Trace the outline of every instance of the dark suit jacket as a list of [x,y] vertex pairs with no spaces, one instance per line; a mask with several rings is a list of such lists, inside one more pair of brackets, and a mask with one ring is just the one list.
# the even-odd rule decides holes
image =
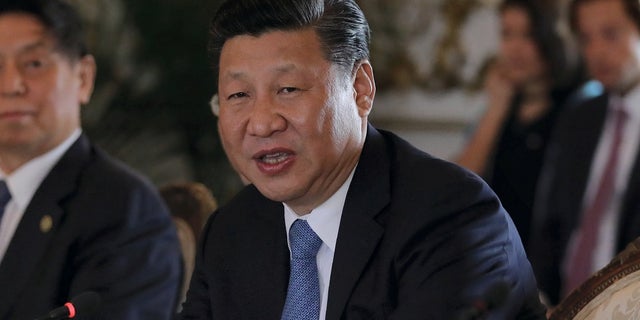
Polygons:
[[[0,266],[0,319],[13,320],[32,320],[63,304],[75,295],[88,290],[98,291],[102,299],[101,315],[90,319],[169,319],[174,310],[181,271],[179,248],[175,231],[166,208],[151,185],[92,146],[85,136],[81,136],[63,156],[40,185],[26,210]],[[51,217],[52,229],[43,231],[40,225],[43,217]]]
[[[512,319],[518,316],[542,317],[534,277],[515,228],[492,191],[476,176],[454,165],[428,156],[394,135],[369,126],[365,146],[348,192],[341,219],[331,276],[326,319],[450,319],[480,297],[495,283],[505,281],[511,288],[509,299],[490,319]],[[208,222],[198,254],[195,271],[182,315],[182,319],[280,319],[288,283],[289,260],[282,204],[265,199],[254,186],[249,186],[227,205],[221,208]]]
[[[542,174],[535,210],[531,245],[529,249],[530,256],[541,290],[547,294],[552,303],[556,303],[560,300],[561,282],[561,270],[565,252],[572,233],[579,223],[582,210],[582,202],[587,185],[594,154],[603,129],[608,103],[608,96],[604,94],[588,100],[566,111],[558,121]],[[637,155],[623,200],[623,206],[618,226],[617,251],[621,251],[626,245],[640,235],[640,165]]]

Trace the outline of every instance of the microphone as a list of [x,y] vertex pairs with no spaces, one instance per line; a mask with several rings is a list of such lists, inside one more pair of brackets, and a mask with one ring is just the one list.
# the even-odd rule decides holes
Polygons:
[[62,306],[52,310],[45,316],[35,319],[38,320],[52,320],[73,319],[78,316],[84,316],[92,314],[99,308],[101,301],[99,294],[93,291],[87,291],[76,296]]
[[487,290],[483,296],[473,302],[473,304],[461,312],[458,318],[460,320],[474,320],[485,319],[488,315],[489,312],[501,307],[506,301],[511,290],[509,285],[505,282],[498,282],[493,285]]

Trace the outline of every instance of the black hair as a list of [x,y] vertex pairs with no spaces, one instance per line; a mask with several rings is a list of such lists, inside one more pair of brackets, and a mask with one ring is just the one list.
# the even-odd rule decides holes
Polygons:
[[67,56],[70,60],[75,61],[88,54],[87,46],[84,37],[84,32],[81,19],[77,11],[68,3],[62,0],[0,0],[0,15],[12,13],[22,13],[32,16],[41,22],[49,33],[55,40],[57,50]]
[[315,30],[320,40],[325,55],[328,60],[350,71],[354,68],[357,62],[369,58],[369,51],[370,29],[362,11],[353,0],[227,0],[219,9],[211,21],[209,49],[211,61],[216,77],[219,71],[219,60],[221,51],[226,41],[236,36],[243,35],[259,36],[269,31],[292,31],[310,28]]
[[[619,0],[622,4],[625,11],[628,16],[635,25],[637,30],[640,32],[640,1],[636,0]],[[570,5],[569,10],[569,16],[571,29],[575,34],[578,31],[577,26],[578,22],[577,11],[580,6],[585,3],[590,2],[595,0],[573,0]]]
[[556,12],[549,7],[544,5],[538,0],[506,0],[501,3],[499,9],[501,13],[510,9],[519,9],[523,11],[529,19],[531,36],[543,59],[547,65],[550,79],[555,82],[560,82],[567,79],[569,71],[567,67],[569,59],[566,46],[562,38],[556,28],[557,17]]

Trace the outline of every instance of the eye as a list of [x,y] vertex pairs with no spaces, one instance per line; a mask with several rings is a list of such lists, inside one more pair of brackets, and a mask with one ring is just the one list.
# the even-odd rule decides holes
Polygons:
[[20,65],[20,67],[25,74],[32,75],[36,75],[45,70],[46,62],[45,60],[37,58],[32,58],[30,59],[25,59]]
[[25,67],[31,69],[37,69],[42,67],[44,63],[43,62],[43,61],[36,59],[32,60],[29,60],[24,63]]
[[248,94],[244,92],[239,92],[232,94],[227,97],[227,100],[238,99],[248,97]]
[[280,89],[279,92],[287,94],[288,93],[292,93],[298,91],[299,91],[299,89],[294,87],[284,87]]

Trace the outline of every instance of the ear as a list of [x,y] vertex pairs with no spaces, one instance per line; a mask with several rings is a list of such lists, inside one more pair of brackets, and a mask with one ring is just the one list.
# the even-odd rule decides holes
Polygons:
[[353,85],[354,91],[354,98],[358,107],[359,115],[364,118],[368,116],[372,108],[376,90],[375,82],[372,67],[368,60],[362,60],[356,68],[354,75]]
[[90,100],[94,88],[94,84],[96,73],[96,65],[94,57],[91,55],[87,55],[82,57],[78,63],[78,74],[80,82],[79,95],[79,100],[81,104],[87,104]]

